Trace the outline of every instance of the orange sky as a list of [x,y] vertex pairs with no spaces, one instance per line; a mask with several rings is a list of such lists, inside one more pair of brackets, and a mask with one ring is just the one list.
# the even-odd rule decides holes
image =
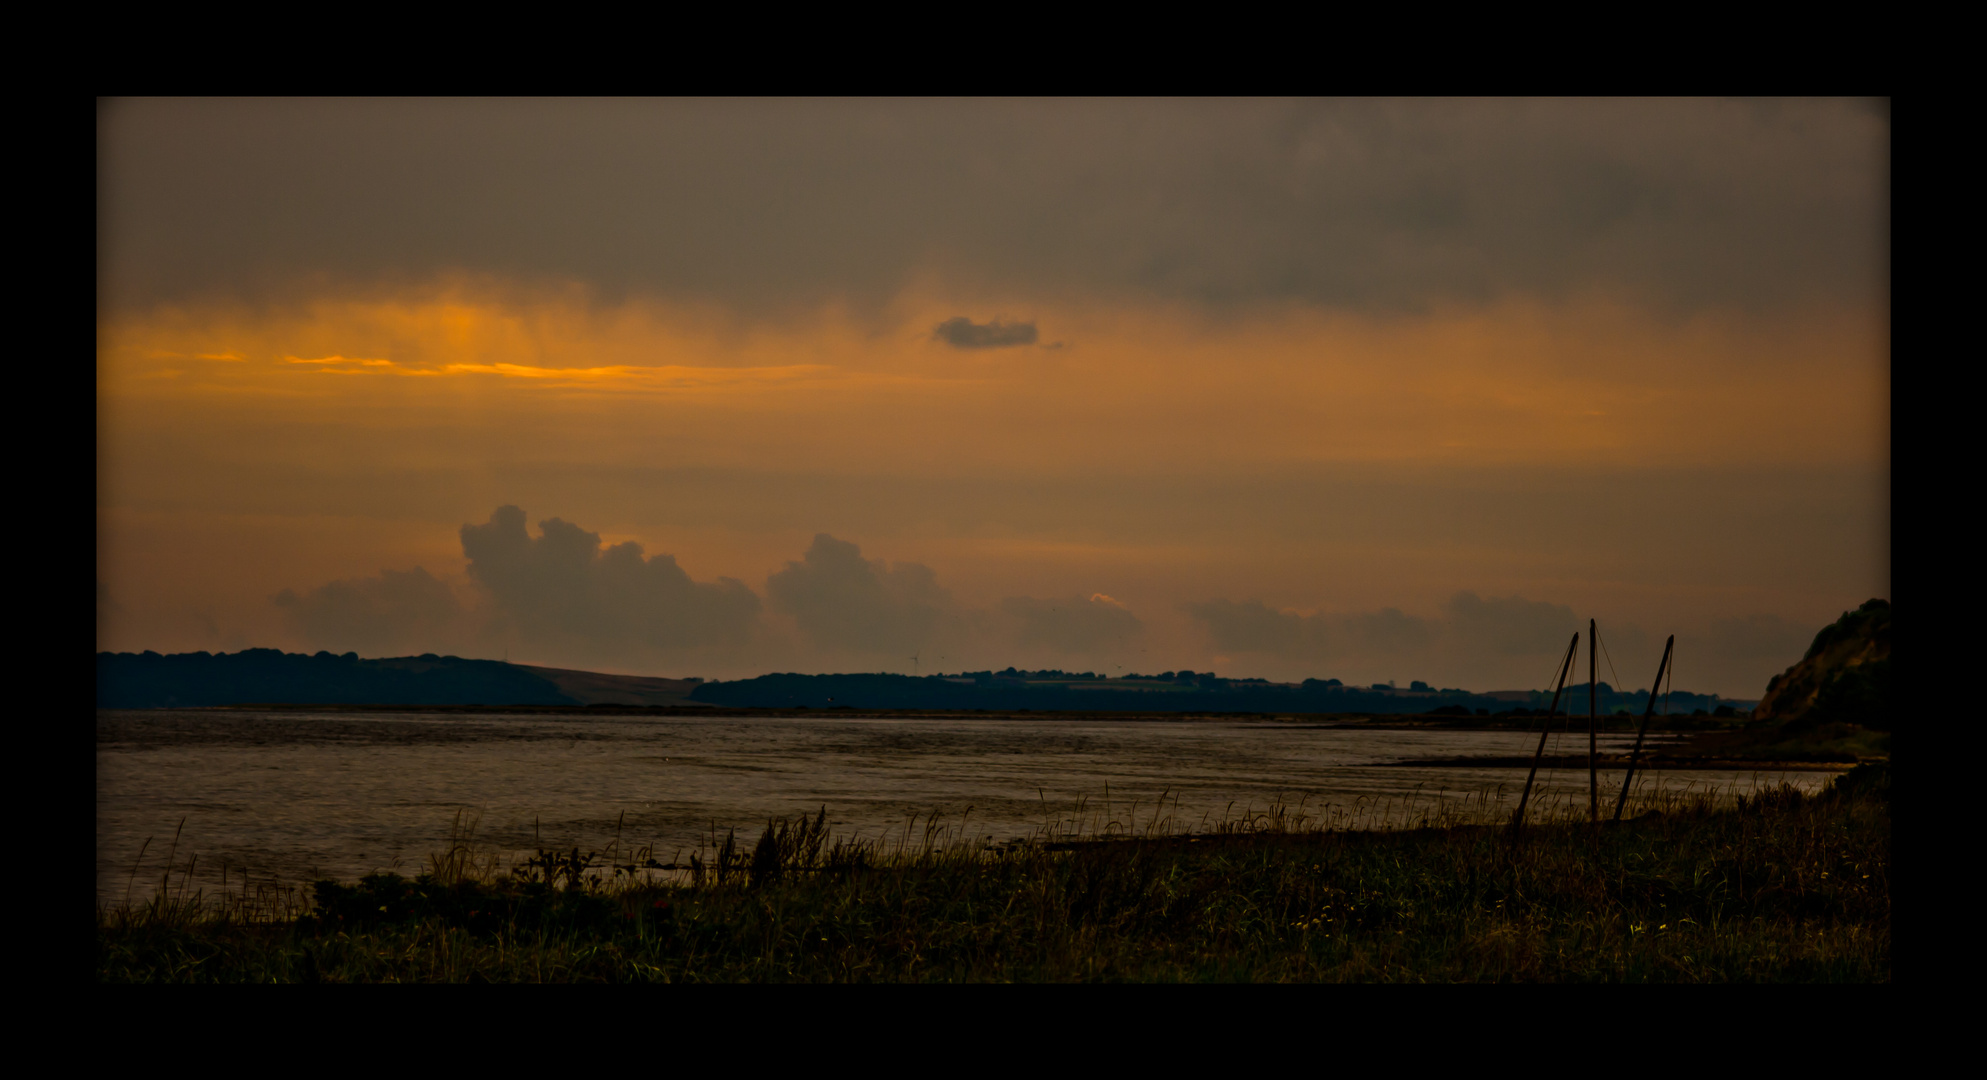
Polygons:
[[[1027,666],[1433,682],[1482,689],[1540,684],[1547,624],[1593,617],[1635,657],[1678,632],[1681,686],[1750,698],[1836,612],[1888,591],[1888,319],[1880,292],[1817,285],[1796,296],[1684,302],[1622,275],[1469,295],[1432,287],[1411,304],[1267,294],[1222,302],[1106,279],[1048,287],[927,258],[869,297],[765,300],[538,270],[467,269],[311,276],[303,259],[283,292],[258,294],[219,279],[178,295],[156,291],[98,308],[98,648],[439,651],[662,674],[732,677],[770,670],[896,670],[916,648],[948,669]],[[459,531],[505,505],[566,523],[674,560],[693,583],[736,578],[758,605],[670,631],[611,640],[536,630],[527,596],[472,568]],[[858,588],[878,607],[868,637],[837,637],[772,576],[800,559],[821,589]],[[1003,348],[957,348],[933,329],[956,316],[1032,324],[1037,340]],[[1250,602],[1315,636],[1282,643],[1209,616],[1211,601]],[[802,560],[820,532],[858,545],[873,565]],[[1357,628],[1391,608],[1423,629],[1400,641]],[[1466,614],[1465,591],[1498,602],[1505,631]],[[395,599],[416,565],[441,583],[422,600]]]

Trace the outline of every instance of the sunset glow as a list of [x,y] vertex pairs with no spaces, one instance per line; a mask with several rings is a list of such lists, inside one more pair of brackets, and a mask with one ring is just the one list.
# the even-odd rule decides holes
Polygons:
[[[1852,105],[1814,105],[1794,119],[1712,103],[1481,105],[1471,115],[1522,142],[1615,163],[1554,174],[1602,215],[1587,233],[1528,232],[1524,172],[1495,205],[1449,206],[1445,176],[1503,168],[1444,104],[1400,105],[1394,123],[1448,133],[1454,155],[1432,163],[1320,119],[1315,142],[1261,144],[1292,184],[1261,224],[1192,232],[1126,174],[1103,205],[1143,222],[1152,250],[1113,249],[1117,219],[1099,208],[1016,248],[979,244],[967,207],[1019,223],[1072,182],[1047,161],[1093,124],[1116,130],[1111,108],[971,105],[1018,155],[1011,174],[960,177],[958,192],[904,208],[962,231],[873,223],[876,256],[848,254],[847,221],[873,221],[861,178],[897,169],[868,126],[889,105],[793,106],[850,126],[852,177],[765,211],[796,219],[789,236],[756,224],[756,204],[680,167],[710,135],[656,135],[640,107],[620,102],[596,145],[658,147],[648,192],[521,152],[514,169],[624,217],[655,246],[582,257],[558,235],[502,224],[523,197],[502,184],[483,192],[491,216],[450,224],[385,187],[298,195],[374,222],[350,234],[325,227],[285,249],[256,230],[257,212],[186,192],[308,113],[333,142],[369,128],[369,105],[125,102],[106,113],[109,260],[97,341],[99,648],[432,651],[652,674],[726,677],[778,670],[905,670],[915,649],[953,669],[1024,664],[1535,687],[1549,674],[1558,625],[1595,617],[1632,652],[1677,632],[1682,683],[1751,698],[1839,611],[1888,592],[1889,332],[1886,238],[1875,225],[1885,126]],[[507,505],[599,535],[599,560],[629,542],[703,586],[733,578],[753,603],[696,616],[658,637],[584,641],[543,631],[477,575],[462,536]],[[860,550],[839,566],[879,597],[873,637],[823,640],[775,575],[831,557],[818,534]],[[1380,179],[1345,195],[1301,193],[1356,144],[1363,163],[1436,201],[1406,208]],[[1739,144],[1752,147],[1736,226],[1691,186]],[[1813,252],[1784,240],[1775,215],[1837,216],[1844,206],[1869,227]],[[1405,636],[1273,637],[1275,625],[1354,625],[1391,611],[1419,629]],[[1308,229],[1362,254],[1342,267],[1286,238]],[[662,128],[704,131],[694,102],[655,105]],[[382,153],[419,176],[420,139],[402,133]],[[426,104],[443,132],[456,108],[485,123],[487,105]],[[174,132],[216,156],[194,163],[167,149]],[[439,585],[420,596],[398,593],[416,566]],[[1168,163],[1149,190],[1199,184]],[[339,581],[365,599],[335,608],[324,588]],[[1172,152],[1124,134],[1128,158]],[[1610,130],[1641,125],[1647,144],[1625,147]],[[787,124],[771,105],[741,123]]]

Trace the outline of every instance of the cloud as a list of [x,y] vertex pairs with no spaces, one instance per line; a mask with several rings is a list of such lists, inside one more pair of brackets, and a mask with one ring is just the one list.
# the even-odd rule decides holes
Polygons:
[[449,586],[418,566],[409,571],[384,570],[377,577],[333,581],[300,595],[286,588],[272,598],[308,647],[373,656],[453,650],[463,638],[465,610]]
[[645,651],[742,644],[751,638],[760,606],[758,595],[736,579],[694,582],[669,554],[645,557],[642,545],[629,541],[602,549],[600,535],[555,517],[541,522],[537,539],[526,534],[524,510],[506,505],[494,511],[486,524],[461,526],[460,535],[470,577],[488,591],[500,616],[527,642],[553,646],[583,644],[615,655],[637,655]]
[[1034,344],[1039,340],[1035,322],[1010,322],[997,318],[985,324],[976,324],[964,316],[955,316],[935,326],[932,333],[936,338],[958,348],[975,349],[1011,347]]
[[953,604],[950,595],[938,585],[932,570],[922,564],[863,559],[858,545],[819,533],[801,560],[791,562],[767,578],[766,592],[773,609],[793,616],[804,634],[816,647],[830,652],[897,653],[923,648],[940,631]]
[[1342,632],[1352,645],[1352,651],[1395,656],[1416,654],[1427,650],[1434,642],[1439,632],[1438,625],[1426,619],[1406,614],[1397,608],[1388,607],[1379,611],[1342,617]]
[[[1211,600],[1183,605],[1182,610],[1201,625],[1217,652],[1255,657],[1250,663],[1340,677],[1386,675],[1407,664],[1411,675],[1441,684],[1483,689],[1549,686],[1572,633],[1587,629],[1569,606],[1515,596],[1487,598],[1468,590],[1453,594],[1436,618],[1420,617],[1392,607],[1369,612],[1307,614],[1275,609],[1260,601]],[[1797,656],[1807,637],[1773,617],[1758,616],[1745,620],[1722,620],[1709,635],[1692,631],[1679,635],[1689,647],[1690,690],[1705,690],[1748,684],[1762,654]],[[1623,621],[1600,627],[1606,654],[1599,667],[1600,678],[1627,687],[1646,684],[1661,652],[1661,644],[1636,624]],[[1582,657],[1570,681],[1585,681],[1584,641]]]
[[[544,519],[532,536],[524,509],[508,505],[495,509],[486,523],[461,525],[459,534],[475,596],[469,603],[423,568],[331,582],[301,594],[287,588],[272,598],[297,639],[309,647],[374,655],[456,651],[564,666],[642,668],[695,662],[701,670],[750,675],[770,670],[842,670],[883,659],[889,667],[920,651],[931,664],[1012,663],[1015,650],[1035,650],[1046,656],[1107,651],[1139,638],[1145,625],[1120,602],[1101,593],[1063,598],[1010,597],[993,612],[961,606],[925,564],[866,559],[858,545],[821,532],[802,555],[767,578],[763,597],[733,578],[694,582],[669,554],[647,556],[637,542],[604,546],[599,534],[559,518]],[[764,609],[790,617],[799,634],[763,619]]]
[[1183,610],[1205,626],[1217,649],[1223,652],[1256,653],[1317,661],[1335,660],[1350,657],[1409,657],[1426,652],[1436,641],[1442,629],[1438,623],[1389,607],[1375,612],[1307,615],[1273,609],[1258,600],[1239,602],[1221,599],[1183,605]]
[[1219,651],[1322,658],[1327,653],[1324,619],[1318,615],[1307,616],[1273,609],[1258,600],[1240,602],[1219,599],[1183,605],[1183,610],[1205,625]]
[[1738,659],[1777,662],[1783,666],[1790,666],[1800,660],[1818,632],[1820,627],[1791,622],[1775,615],[1756,614],[1742,617],[1712,619],[1704,644],[1709,652]]
[[1470,591],[1460,591],[1445,604],[1454,632],[1465,649],[1507,656],[1524,656],[1562,652],[1575,631],[1584,629],[1570,607],[1515,597],[1485,599]]
[[1021,623],[1015,640],[1023,647],[1038,646],[1070,653],[1095,653],[1125,646],[1143,632],[1143,623],[1117,600],[1100,593],[1086,598],[1080,596],[1057,599],[1037,599],[1029,597],[1009,597],[1002,601],[1001,610]]
[[[1822,620],[1811,623],[1791,621],[1774,615],[1758,614],[1712,619],[1701,634],[1680,633],[1673,664],[1679,687],[1707,684],[1728,687],[1732,696],[1749,699],[1761,696],[1768,680],[1800,660],[1822,626]],[[1645,685],[1649,674],[1641,674],[1635,685]],[[1652,672],[1655,660],[1647,661]]]
[[1888,209],[1888,112],[1881,104],[1827,100],[857,101],[133,100],[112,101],[99,111],[106,290],[118,305],[281,288],[314,279],[372,281],[449,272],[517,274],[762,307],[843,299],[880,304],[932,272],[1009,296],[1017,289],[1187,299],[1215,305],[1268,301],[1392,309],[1511,293],[1640,292],[1684,308],[1873,296],[1882,283]]

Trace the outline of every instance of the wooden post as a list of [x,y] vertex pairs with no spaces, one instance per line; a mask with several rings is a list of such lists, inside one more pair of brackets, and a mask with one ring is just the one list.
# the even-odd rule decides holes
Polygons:
[[1618,822],[1621,817],[1630,789],[1649,721],[1654,709],[1671,656],[1674,643],[1674,634],[1668,638],[1655,680],[1651,688],[1649,701],[1631,755],[1623,785],[1613,815],[1613,821]]
[[1598,651],[1597,622],[1590,618],[1589,644],[1590,664],[1589,767],[1590,775],[1590,823],[1598,823],[1597,725],[1597,671],[1596,664]]
[[1568,651],[1559,670],[1554,693],[1535,753],[1534,759],[1521,797],[1521,801],[1513,820],[1514,833],[1522,828],[1530,793],[1546,741],[1550,732],[1550,725],[1554,716],[1579,643],[1579,635],[1576,631],[1571,640]]

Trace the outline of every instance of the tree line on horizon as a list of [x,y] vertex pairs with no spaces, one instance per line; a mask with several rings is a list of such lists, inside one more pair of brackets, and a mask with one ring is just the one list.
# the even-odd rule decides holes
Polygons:
[[[1333,678],[1281,684],[1258,678],[1230,678],[1184,669],[1151,675],[1106,676],[1095,673],[1010,668],[946,675],[770,673],[752,678],[700,684],[688,701],[716,706],[774,708],[940,709],[1026,711],[1380,712],[1385,713],[1524,714],[1545,703],[1539,690],[1525,703],[1414,681],[1405,691],[1390,685],[1354,686]],[[248,649],[237,653],[99,653],[96,659],[98,708],[158,708],[256,704],[457,705],[584,705],[590,703],[520,665],[431,654],[362,660],[354,653],[291,654],[272,649]],[[1711,694],[1670,693],[1669,712],[1728,709],[1735,703]],[[1602,684],[1602,711],[1641,710],[1649,691],[1626,693]],[[1585,712],[1584,684],[1562,700],[1561,712]]]

